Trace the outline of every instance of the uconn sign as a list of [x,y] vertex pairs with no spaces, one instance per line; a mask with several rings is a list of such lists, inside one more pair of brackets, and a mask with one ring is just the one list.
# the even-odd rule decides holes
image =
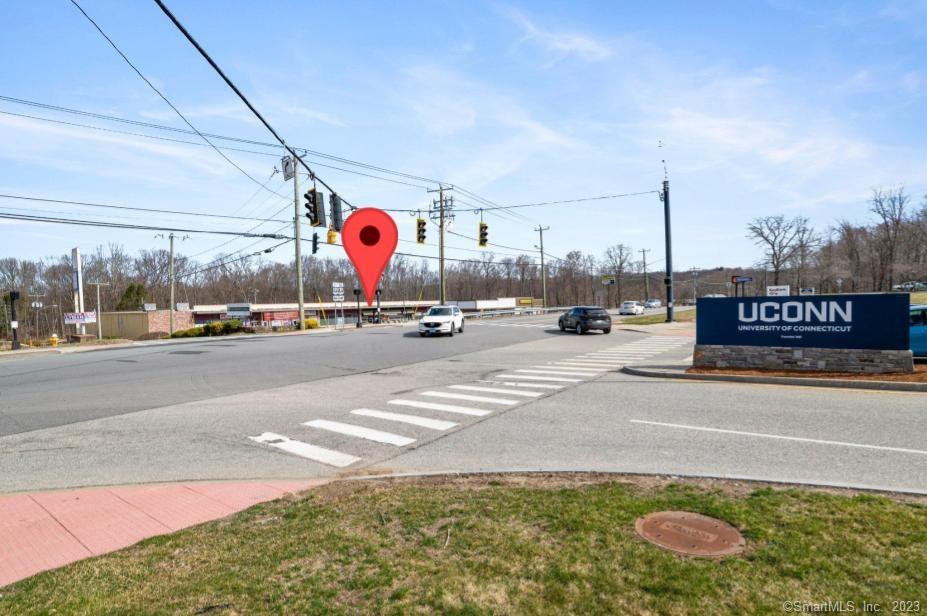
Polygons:
[[908,307],[908,294],[857,294],[807,297],[703,298],[697,301],[697,344],[714,345],[796,347],[847,349],[904,350],[909,348]]

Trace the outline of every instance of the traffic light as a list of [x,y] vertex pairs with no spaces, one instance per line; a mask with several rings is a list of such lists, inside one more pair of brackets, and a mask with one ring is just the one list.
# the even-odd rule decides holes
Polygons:
[[304,195],[306,202],[304,205],[307,211],[306,216],[309,219],[312,226],[326,226],[326,216],[324,204],[324,194],[319,192],[314,188],[307,191]]
[[488,224],[484,222],[479,222],[479,231],[478,242],[480,247],[486,247],[488,243]]
[[329,228],[327,232],[327,243],[330,244],[335,244],[335,243],[337,239],[337,234],[334,229],[330,228]]
[[319,237],[317,232],[314,232],[312,238],[312,253],[313,255],[317,253],[318,252],[319,244]]
[[336,232],[341,232],[343,223],[342,205],[340,196],[333,192],[330,197],[332,221],[332,227]]
[[316,226],[327,227],[327,220],[324,199],[324,194],[320,192],[316,192],[315,206],[315,220],[311,225]]
[[316,189],[312,188],[303,195],[307,202],[303,204],[307,211],[306,216],[309,219],[312,226],[317,226],[317,216],[316,199],[318,195]]
[[426,244],[426,220],[422,218],[418,218],[417,221],[417,240],[416,240],[418,244]]

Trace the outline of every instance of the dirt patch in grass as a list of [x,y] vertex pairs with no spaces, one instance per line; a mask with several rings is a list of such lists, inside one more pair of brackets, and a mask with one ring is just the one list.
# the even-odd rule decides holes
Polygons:
[[[865,601],[889,607],[892,600],[927,600],[927,499],[829,489],[802,489],[738,481],[582,474],[514,474],[340,481],[298,496],[262,504],[231,517],[166,536],[153,538],[121,551],[44,573],[0,590],[0,614],[63,613],[265,614],[432,613],[450,614],[591,613],[652,614],[781,613],[784,601]],[[738,527],[749,542],[745,554],[718,560],[681,557],[642,541],[633,530],[636,517],[659,510],[687,510],[717,517]]]
[[687,373],[698,374],[719,374],[753,376],[772,376],[852,380],[875,381],[889,381],[927,383],[927,364],[915,364],[913,373],[865,374],[842,372],[818,372],[787,370],[765,370],[730,368],[701,368],[693,367],[686,370]]

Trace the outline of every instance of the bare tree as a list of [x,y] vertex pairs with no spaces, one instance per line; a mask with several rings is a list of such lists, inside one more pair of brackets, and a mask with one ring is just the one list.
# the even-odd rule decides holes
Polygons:
[[633,260],[633,249],[629,246],[622,244],[616,244],[607,248],[604,254],[603,272],[607,274],[615,276],[616,280],[615,289],[616,295],[615,306],[619,305],[622,301],[622,283],[625,272],[629,267]]
[[873,194],[869,202],[871,211],[879,217],[880,221],[877,226],[880,259],[879,288],[883,290],[891,290],[894,284],[895,261],[897,256],[898,240],[903,224],[906,219],[906,210],[910,197],[904,193],[904,188],[883,190],[881,187],[873,190]]
[[774,277],[774,284],[778,285],[781,271],[792,258],[797,248],[797,238],[803,227],[807,227],[808,221],[803,216],[787,220],[783,215],[756,218],[748,224],[748,238],[753,239],[755,244],[764,248],[766,259],[773,271]]

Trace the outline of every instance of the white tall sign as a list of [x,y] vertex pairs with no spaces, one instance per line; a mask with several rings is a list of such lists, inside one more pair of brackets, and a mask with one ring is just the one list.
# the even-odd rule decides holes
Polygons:
[[[79,248],[74,248],[72,251],[72,284],[74,303],[74,311],[77,313],[84,313],[83,281],[82,276],[82,266]],[[78,328],[80,334],[86,334],[86,327],[81,323]]]

